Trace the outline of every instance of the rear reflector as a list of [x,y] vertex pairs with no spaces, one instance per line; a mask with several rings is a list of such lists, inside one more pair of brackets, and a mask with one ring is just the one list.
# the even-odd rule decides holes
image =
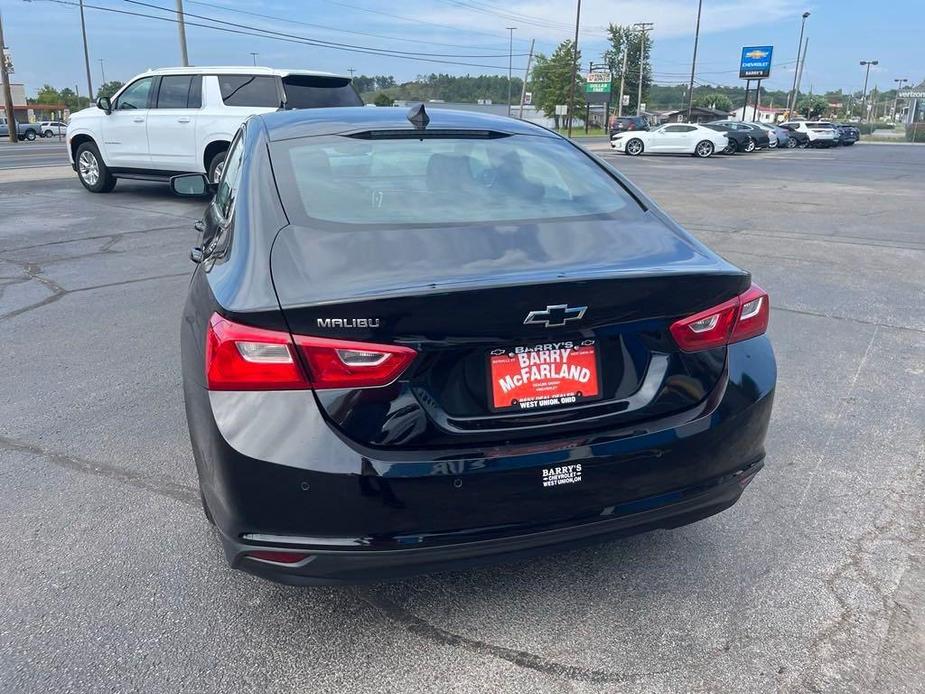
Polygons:
[[746,292],[730,300],[709,309],[676,321],[670,327],[671,334],[682,351],[691,352],[715,348],[763,334],[767,328],[769,317],[769,301],[767,293],[754,283]]
[[248,551],[244,556],[255,559],[283,564],[296,564],[300,562],[311,555],[305,552],[289,551],[263,550]]
[[377,387],[391,384],[406,370],[416,355],[416,350],[402,346],[373,344],[300,335],[292,336],[287,332],[262,329],[238,324],[214,313],[209,322],[206,339],[205,367],[207,387],[212,390],[275,390],[353,388]]

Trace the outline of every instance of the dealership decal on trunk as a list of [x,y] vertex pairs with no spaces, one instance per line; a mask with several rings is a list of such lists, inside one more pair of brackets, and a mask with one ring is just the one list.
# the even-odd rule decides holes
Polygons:
[[542,483],[544,487],[551,487],[569,484],[579,483],[582,479],[582,465],[578,462],[577,464],[561,466],[550,468],[542,468]]
[[570,405],[599,397],[600,392],[596,346],[594,340],[585,340],[580,343],[566,341],[517,347],[508,351],[494,350],[488,355],[493,409],[512,409],[527,410]]

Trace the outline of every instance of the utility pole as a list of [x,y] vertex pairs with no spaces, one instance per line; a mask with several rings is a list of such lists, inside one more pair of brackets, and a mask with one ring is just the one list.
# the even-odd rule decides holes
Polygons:
[[575,88],[577,79],[578,61],[578,46],[580,19],[581,0],[577,0],[575,31],[573,50],[572,70],[567,119],[568,123],[567,128],[567,136],[571,139],[575,97]]
[[527,83],[529,78],[535,42],[535,39],[531,39],[531,43],[528,58],[523,84],[519,110],[519,117],[522,121],[523,117],[524,104],[526,96]]
[[94,100],[90,67],[88,47],[86,31],[84,15],[84,9],[83,0],[80,0],[79,4],[80,8],[81,31],[82,31],[83,44],[88,91],[88,96],[92,105]]
[[7,120],[9,142],[18,143],[18,130],[15,123],[15,117],[8,70],[7,69],[5,50],[6,45],[4,41],[2,21],[2,15],[0,15],[0,78],[3,84],[3,93],[5,113]]
[[698,0],[698,5],[695,35],[695,39],[689,88],[687,116],[687,122],[691,122],[695,70],[699,39],[699,31],[701,18],[702,0]]
[[801,52],[803,45],[803,38],[806,19],[810,16],[811,12],[807,11],[802,14],[802,19],[800,35],[798,46],[797,62],[794,68],[794,77],[793,86],[787,102],[788,118],[791,117],[796,105],[797,93],[798,71],[802,69],[801,64]]
[[256,59],[259,54],[258,52],[249,52],[252,57],[252,62],[255,67],[257,63]]
[[99,57],[98,62],[100,63],[102,84],[106,83],[105,77],[104,64],[104,59]]
[[183,4],[182,0],[176,0],[176,7],[178,34],[181,60],[181,66],[185,67],[189,66],[185,28],[185,14],[183,8]]
[[512,108],[512,62],[513,40],[513,32],[517,27],[505,27],[509,32],[509,67],[508,82],[507,111],[507,116],[511,118]]
[[621,81],[618,108],[618,118],[622,116],[623,101],[627,61],[628,49],[627,42],[624,41],[623,48],[623,56],[621,72]]
[[352,67],[350,67],[346,69],[349,73],[352,81],[356,69]]
[[870,67],[873,65],[878,65],[879,60],[874,60],[870,61],[860,61],[860,66],[865,67],[866,65],[865,79],[863,91],[863,105],[862,116],[865,122],[869,122],[869,110],[867,90],[869,77]]
[[645,52],[646,32],[653,28],[655,24],[648,22],[642,22],[632,25],[639,30],[640,34],[639,78],[637,100],[637,116],[643,115],[641,105],[645,58]]
[[793,110],[795,110],[797,105],[797,96],[799,92],[803,71],[805,64],[806,53],[808,48],[808,35],[803,43],[802,59],[800,62],[799,68],[796,79],[793,101]]

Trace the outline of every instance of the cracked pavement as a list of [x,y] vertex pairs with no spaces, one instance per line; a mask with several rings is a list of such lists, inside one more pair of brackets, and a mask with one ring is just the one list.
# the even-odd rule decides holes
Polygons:
[[684,157],[610,159],[689,229],[734,262],[749,269],[772,297],[771,333],[781,370],[765,467],[735,507],[700,523],[519,563],[357,588],[294,589],[230,571],[201,512],[185,426],[178,354],[179,319],[201,203],[173,199],[164,186],[121,181],[112,195],[90,195],[72,178],[0,183],[0,552],[0,688],[1,692],[480,692],[922,692],[925,688],[925,229],[925,147],[859,146],[842,150],[777,152],[702,161]]

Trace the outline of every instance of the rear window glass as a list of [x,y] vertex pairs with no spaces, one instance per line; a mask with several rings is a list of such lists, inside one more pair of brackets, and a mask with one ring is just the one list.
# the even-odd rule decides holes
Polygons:
[[820,128],[832,128],[834,127],[831,123],[823,122],[806,122],[807,127]]
[[612,214],[630,205],[638,207],[623,187],[592,160],[568,143],[547,137],[513,136],[488,139],[438,137],[367,140],[333,136],[285,141],[274,145],[274,165],[287,211],[302,212],[308,219],[347,224],[419,224],[428,225],[535,220]]
[[240,75],[218,75],[220,90],[224,104],[229,106],[270,107],[278,108],[281,104],[281,100],[278,88],[277,78],[270,76]]
[[196,75],[180,75],[178,76],[164,76],[161,80],[157,101],[157,108],[200,108],[200,91],[201,77]]
[[284,90],[286,94],[286,109],[292,109],[353,106],[362,106],[363,102],[352,85],[349,79],[343,78],[301,75],[289,75],[282,79]]

